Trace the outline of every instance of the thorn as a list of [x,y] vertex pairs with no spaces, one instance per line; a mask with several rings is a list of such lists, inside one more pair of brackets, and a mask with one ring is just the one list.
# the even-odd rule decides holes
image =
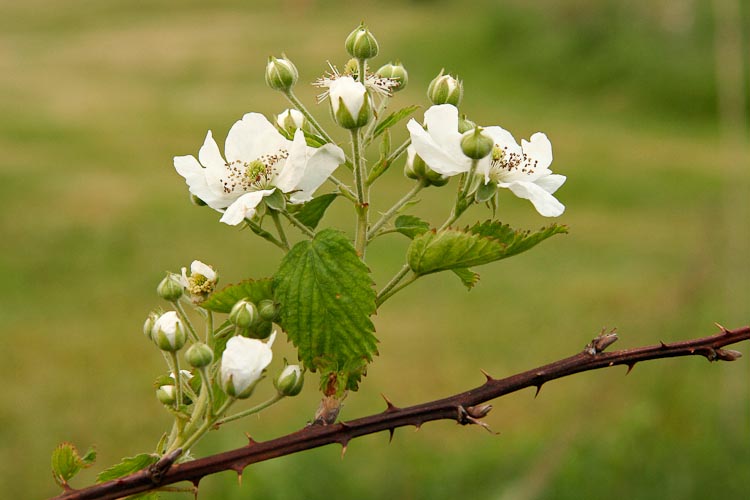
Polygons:
[[634,367],[636,363],[628,363],[627,366],[628,367],[627,369],[626,376],[631,372]]
[[496,379],[483,369],[480,369],[481,373],[486,377],[487,382],[493,382],[491,381],[497,380]]
[[339,423],[342,429],[350,429],[351,427],[348,423],[341,421]]
[[724,334],[728,334],[729,332],[729,330],[720,324],[716,322],[714,322],[715,326],[720,329],[720,331]]
[[238,486],[241,487],[242,485],[242,480],[243,476],[242,471],[239,471],[238,474]]
[[660,339],[660,348],[664,349],[669,347],[666,345],[668,344],[666,344],[662,341]]
[[392,441],[394,436],[395,430],[394,428],[390,428],[389,430],[388,428],[389,436],[389,445]]
[[418,432],[420,429],[422,424],[421,422],[419,423],[414,424],[415,430],[415,432]]
[[383,398],[387,405],[385,412],[386,413],[397,411],[399,408],[394,405],[385,395],[381,393],[381,397]]
[[348,448],[348,444],[344,443],[346,444],[342,444],[341,457],[342,461],[343,460]]
[[257,444],[259,443],[251,437],[249,433],[246,432],[245,435],[248,441],[248,446],[251,446]]
[[540,392],[543,385],[542,383],[535,385],[536,389],[534,396],[534,399],[536,399]]

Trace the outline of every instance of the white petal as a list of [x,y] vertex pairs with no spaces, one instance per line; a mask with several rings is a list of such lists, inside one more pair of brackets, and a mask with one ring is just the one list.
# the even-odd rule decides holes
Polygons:
[[493,139],[494,144],[498,146],[506,152],[506,154],[515,154],[522,155],[522,148],[520,147],[511,133],[503,128],[498,126],[492,126],[484,128],[484,132]]
[[429,134],[437,144],[444,148],[449,144],[454,143],[460,145],[461,135],[458,131],[458,108],[449,104],[444,104],[430,107],[424,114],[424,120]]
[[345,162],[345,153],[341,148],[333,144],[326,144],[319,148],[308,148],[308,153],[313,150],[312,154],[308,160],[303,177],[296,186],[296,191],[291,195],[290,200],[293,203],[301,203],[309,200],[317,189],[322,185],[339,166]]
[[191,264],[191,274],[199,274],[204,276],[210,281],[214,281],[216,278],[216,274],[213,268],[206,264],[198,260],[194,260]]
[[430,168],[443,175],[450,176],[469,171],[471,164],[470,159],[462,155],[463,159],[457,157],[436,143],[429,133],[422,128],[413,118],[408,122],[407,127],[411,136],[412,145],[417,153],[425,162]]
[[274,185],[279,188],[282,192],[287,193],[295,189],[305,173],[305,168],[307,152],[307,145],[302,130],[298,129],[295,133],[293,141],[289,150],[289,155],[274,182]]
[[551,194],[557,191],[557,190],[566,180],[566,176],[561,175],[557,174],[551,174],[546,176],[539,178],[534,181],[535,184],[541,187],[546,191]]
[[233,125],[228,134],[225,145],[225,153],[228,161],[251,162],[266,154],[277,154],[280,150],[289,148],[289,141],[282,136],[263,114],[256,113],[248,113]]
[[231,379],[236,393],[240,394],[259,380],[264,370],[271,362],[273,355],[270,345],[255,339],[249,339],[239,336],[235,336],[230,339],[222,356],[220,372],[223,386]]
[[559,201],[541,187],[531,182],[521,182],[504,183],[500,183],[499,187],[509,188],[517,197],[530,200],[540,215],[547,217],[556,217],[560,215],[564,212],[565,208]]
[[202,165],[206,167],[206,181],[210,189],[216,193],[223,193],[223,187],[221,179],[227,176],[227,166],[225,161],[222,157],[220,152],[218,146],[212,136],[212,132],[208,131],[203,145],[199,151],[199,159]]
[[191,193],[199,198],[212,208],[217,209],[225,208],[232,200],[227,201],[226,197],[213,191],[208,185],[206,178],[206,169],[202,167],[194,156],[190,155],[174,157],[174,165],[178,173],[184,177]]
[[220,220],[229,225],[236,225],[240,223],[246,218],[250,218],[254,216],[256,208],[264,196],[271,194],[275,190],[265,190],[250,192],[243,195],[238,198],[227,208]]
[[366,89],[362,83],[355,81],[351,76],[343,76],[332,81],[329,87],[329,95],[331,102],[334,115],[338,112],[339,98],[341,98],[351,116],[356,118],[359,114],[365,100]]
[[552,147],[550,141],[544,133],[538,132],[531,136],[530,141],[522,140],[523,153],[538,162],[537,169],[547,169],[552,162]]

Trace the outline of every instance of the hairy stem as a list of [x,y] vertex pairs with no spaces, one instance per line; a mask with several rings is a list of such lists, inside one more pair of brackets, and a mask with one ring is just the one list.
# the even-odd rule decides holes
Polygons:
[[280,220],[278,212],[275,210],[270,210],[270,213],[280,239],[286,251],[290,250],[290,246],[284,230]]
[[217,426],[257,413],[281,400],[285,397],[278,392],[276,395],[264,402],[249,409],[242,411],[230,416],[217,420],[215,423]]
[[368,195],[367,189],[364,183],[364,158],[360,147],[361,143],[361,132],[359,128],[351,131],[352,146],[354,161],[354,169],[355,189],[357,196],[357,205],[356,207],[357,217],[355,237],[355,248],[361,259],[365,260],[365,252],[367,241],[368,214],[369,210]]
[[376,236],[376,232],[394,216],[397,212],[417,195],[421,190],[427,186],[426,181],[420,181],[403,197],[384,213],[378,221],[373,224],[367,234],[367,240],[370,241]]

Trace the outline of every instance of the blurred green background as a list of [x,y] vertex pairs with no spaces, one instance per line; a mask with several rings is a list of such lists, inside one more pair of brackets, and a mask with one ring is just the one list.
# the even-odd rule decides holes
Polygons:
[[[99,463],[74,481],[76,487],[92,482],[97,472],[125,456],[151,450],[170,420],[153,395],[151,383],[164,370],[161,356],[140,332],[144,317],[158,302],[153,289],[167,269],[175,271],[197,258],[217,267],[224,283],[270,275],[280,259],[275,248],[245,232],[218,223],[219,214],[190,205],[185,184],[172,168],[173,155],[196,154],[209,127],[221,143],[232,123],[250,110],[271,114],[288,107],[282,97],[264,87],[263,70],[267,55],[285,53],[299,66],[302,83],[311,82],[326,69],[325,61],[344,64],[343,38],[364,19],[382,45],[375,66],[400,58],[411,73],[409,87],[392,100],[392,108],[416,101],[426,107],[425,88],[442,67],[465,80],[464,112],[481,124],[500,124],[520,138],[544,130],[554,145],[553,171],[569,176],[558,197],[568,207],[560,222],[570,225],[570,234],[550,240],[528,254],[481,269],[482,282],[468,294],[452,275],[426,277],[386,304],[375,319],[381,352],[358,393],[349,396],[342,417],[349,420],[384,408],[381,392],[401,406],[436,398],[482,383],[481,367],[499,378],[577,352],[603,327],[618,327],[622,348],[714,333],[714,320],[732,328],[750,322],[749,164],[746,139],[750,7],[741,0],[539,1],[413,2],[267,1],[262,2],[29,0],[0,3],[0,272],[5,282],[0,291],[3,396],[0,405],[0,490],[4,498],[40,498],[57,493],[48,469],[51,450],[62,440],[99,449]],[[548,384],[535,400],[531,389],[497,401],[487,421],[500,436],[444,422],[399,431],[389,446],[387,433],[354,440],[342,461],[339,447],[327,447],[249,467],[239,487],[234,473],[218,474],[201,482],[201,498],[399,498],[430,499],[739,498],[750,492],[750,367],[747,357],[736,363],[711,365],[701,358],[639,364],[627,378],[622,368],[584,374]],[[196,448],[200,456],[246,444],[244,431],[262,441],[300,428],[311,416],[319,399],[311,382],[301,396],[207,438]],[[372,246],[368,261],[380,286],[400,266],[407,240],[391,234]],[[499,218],[518,227],[536,228],[547,222],[526,202],[503,192]],[[381,211],[410,187],[397,165],[378,183],[372,202]],[[447,215],[450,188],[429,190],[413,212],[438,223]],[[348,228],[355,218],[338,202],[326,221]],[[272,371],[294,352],[281,340]],[[297,93],[311,105],[317,90],[302,84]],[[489,216],[475,208],[463,221]]]

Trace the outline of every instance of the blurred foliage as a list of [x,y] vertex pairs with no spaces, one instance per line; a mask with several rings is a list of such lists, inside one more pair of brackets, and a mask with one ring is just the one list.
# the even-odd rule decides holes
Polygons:
[[[523,138],[540,129],[550,136],[555,152],[554,171],[570,176],[558,197],[569,209],[561,219],[572,231],[514,260],[479,269],[483,278],[470,293],[453,276],[427,276],[385,307],[375,319],[380,352],[357,394],[346,401],[344,419],[382,410],[381,392],[401,406],[439,397],[481,382],[480,367],[499,377],[577,352],[604,326],[619,328],[622,347],[711,333],[713,320],[730,327],[748,323],[747,196],[749,181],[747,150],[724,142],[717,129],[713,17],[711,1],[477,1],[468,6],[451,1],[359,2],[296,0],[258,2],[31,0],[0,5],[0,235],[0,273],[4,395],[0,410],[0,489],[9,498],[41,498],[57,492],[47,468],[51,451],[62,441],[98,448],[98,463],[73,480],[78,487],[121,458],[152,450],[168,420],[151,393],[151,381],[164,370],[160,357],[139,331],[147,312],[158,304],[154,289],[166,269],[176,271],[196,258],[216,266],[224,284],[269,275],[280,261],[273,248],[243,232],[218,223],[218,214],[189,205],[185,183],[172,171],[172,155],[196,153],[209,127],[219,139],[245,111],[280,112],[287,104],[264,86],[262,72],[267,56],[285,51],[299,66],[302,83],[326,70],[325,59],[342,66],[344,36],[364,18],[379,40],[382,52],[374,64],[400,58],[410,72],[410,86],[395,98],[393,109],[415,101],[425,106],[424,89],[441,67],[463,78],[466,88],[464,111],[478,123],[499,123]],[[750,371],[747,359],[711,367],[702,360],[674,360],[639,366],[625,379],[621,370],[588,374],[547,385],[536,400],[527,391],[498,401],[487,421],[501,436],[445,423],[427,424],[421,432],[398,431],[392,444],[380,434],[352,442],[344,460],[333,446],[250,467],[241,486],[227,473],[203,480],[200,493],[207,498],[452,498],[469,493],[474,498],[672,498],[743,497],[750,483]],[[299,397],[208,438],[196,449],[201,455],[243,445],[246,430],[260,441],[291,431],[309,421],[318,402],[312,383]],[[400,267],[407,239],[393,234],[371,248],[380,285]],[[514,226],[535,229],[546,224],[524,200],[503,196],[499,217]],[[408,188],[397,164],[378,181],[374,209],[383,211]],[[444,219],[443,191],[430,187],[412,213],[428,220]],[[348,226],[354,217],[336,202],[324,222]],[[289,344],[278,341],[274,369],[294,354]],[[740,3],[746,55],[750,12]],[[299,94],[310,103],[317,90],[300,86]],[[478,209],[466,214],[465,222],[487,217]]]

